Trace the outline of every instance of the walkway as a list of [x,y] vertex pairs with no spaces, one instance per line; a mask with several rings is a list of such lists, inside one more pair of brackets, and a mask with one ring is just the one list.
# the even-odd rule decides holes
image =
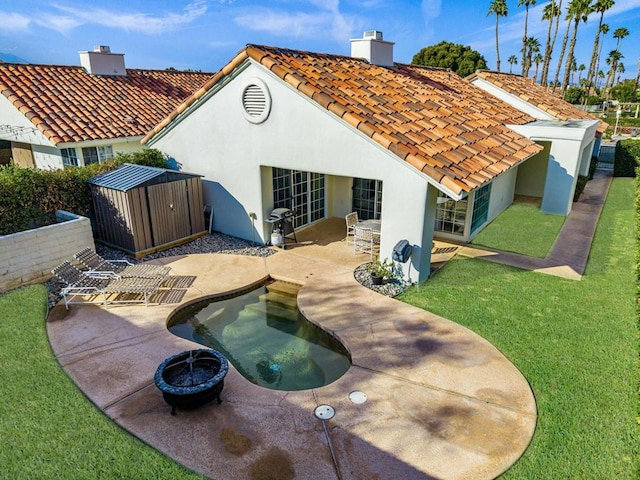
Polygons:
[[[495,347],[469,330],[445,319],[370,291],[354,281],[353,265],[367,261],[354,255],[351,247],[341,243],[327,256],[320,247],[291,248],[266,258],[208,254],[166,258],[158,261],[171,267],[174,275],[196,275],[193,285],[183,293],[182,304],[203,296],[241,288],[270,276],[305,284],[298,297],[299,307],[306,317],[337,336],[350,351],[354,364],[342,378],[327,386],[311,390],[291,392],[269,390],[250,383],[231,366],[225,381],[222,405],[213,403],[192,411],[180,411],[173,417],[152,380],[157,367],[167,356],[199,346],[169,333],[165,322],[177,304],[162,304],[153,306],[73,307],[68,313],[60,305],[53,310],[46,324],[53,351],[65,371],[88,397],[113,420],[134,435],[189,468],[217,480],[260,479],[358,480],[363,479],[492,479],[502,473],[523,454],[533,435],[536,422],[536,404],[527,380]],[[321,403],[333,406],[337,414],[331,420],[318,420],[312,413]],[[353,404],[347,396],[357,389],[368,396],[365,404]]]
[[457,252],[461,255],[477,258],[570,279],[580,280],[585,270],[596,226],[610,186],[612,178],[609,173],[598,170],[592,180],[588,182],[578,202],[574,203],[572,210],[565,221],[550,253],[543,259],[471,246],[464,246]]

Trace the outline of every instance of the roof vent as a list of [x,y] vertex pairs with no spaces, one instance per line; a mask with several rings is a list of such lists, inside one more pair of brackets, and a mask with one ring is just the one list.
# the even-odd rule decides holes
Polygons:
[[383,32],[375,30],[364,31],[363,39],[351,39],[351,56],[355,58],[364,58],[371,64],[390,67],[394,65],[393,56],[393,50],[394,42],[383,41]]
[[243,108],[243,113],[246,119],[250,122],[256,124],[264,122],[267,118],[270,112],[271,104],[271,100],[268,88],[264,82],[256,78],[250,80],[243,90],[241,99]]
[[83,51],[79,52],[81,64],[89,74],[97,75],[127,76],[124,60],[124,54],[112,53],[109,46],[102,45],[94,46],[93,51]]

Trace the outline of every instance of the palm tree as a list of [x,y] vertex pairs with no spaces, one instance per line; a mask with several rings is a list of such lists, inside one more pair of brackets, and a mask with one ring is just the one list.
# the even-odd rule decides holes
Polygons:
[[[596,72],[600,72],[600,65],[602,50],[604,43],[604,37],[603,40],[600,44],[596,61],[596,65],[591,80],[595,85],[596,82]],[[603,37],[608,33],[610,29],[608,24],[602,24],[600,28],[601,33]]]
[[614,84],[615,78],[615,74],[617,70],[618,63],[624,56],[617,50],[612,50],[606,60],[606,62],[610,67],[604,86],[605,90],[610,89]]
[[534,37],[528,37],[525,46],[525,61],[526,65],[523,69],[523,73],[521,74],[525,77],[528,77],[529,70],[531,65],[532,55],[540,51],[540,44],[538,40]]
[[536,0],[518,0],[517,7],[525,6],[525,15],[524,32],[522,40],[522,76],[526,77],[527,75],[526,61],[525,61],[527,47],[526,49],[527,38],[528,20],[529,6],[536,6]]
[[578,84],[581,84],[581,81],[582,73],[585,69],[586,71],[586,67],[584,64],[580,64],[577,69],[579,73],[578,82]]
[[494,14],[496,15],[496,70],[500,73],[500,61],[499,48],[498,27],[499,17],[504,16],[505,18],[508,14],[508,11],[506,3],[506,0],[492,0],[490,6],[487,16]]
[[615,30],[612,37],[617,39],[617,41],[616,49],[619,53],[620,49],[620,45],[623,38],[629,35],[629,30],[625,27],[620,27]]
[[586,22],[588,17],[592,10],[591,9],[590,0],[571,0],[568,7],[568,14],[574,22],[574,26],[573,33],[569,47],[568,53],[562,85],[562,92],[564,93],[569,83],[570,71],[572,63],[575,62],[574,55],[574,51],[577,38],[577,32],[580,21]]
[[605,78],[605,74],[604,71],[600,70],[598,72],[598,82],[602,87],[602,80],[606,79]]
[[537,81],[538,71],[540,63],[543,63],[544,59],[542,55],[538,52],[533,58],[533,60],[532,60],[535,65],[534,81]]
[[620,83],[620,77],[622,73],[625,73],[625,68],[623,63],[619,63],[617,67],[618,76],[617,77],[616,84]]
[[564,58],[564,55],[569,36],[570,29],[572,16],[568,13],[565,18],[567,21],[567,28],[565,34],[563,38],[562,45],[553,83],[553,90],[555,91],[556,86],[558,85],[558,81],[560,72]]
[[[540,82],[543,85],[547,85],[548,72],[554,45],[556,39],[561,11],[562,0],[557,4],[552,0],[543,9],[542,20],[548,20],[549,24],[547,32],[547,37],[544,56],[542,72]],[[552,41],[551,37],[551,30],[555,19],[555,30]]]
[[[602,33],[603,19],[604,13],[612,7],[616,3],[612,0],[596,0],[596,1],[592,8],[594,12],[599,12],[600,14],[599,23],[595,38],[588,72],[586,77],[588,81],[592,81],[597,70],[597,63],[599,41]],[[591,87],[589,87],[589,92],[591,92]]]
[[518,63],[517,58],[515,55],[511,55],[507,60],[510,65],[510,69],[509,73],[511,74],[513,65]]
[[569,83],[572,84],[574,83],[574,74],[577,70],[577,64],[575,58],[573,58],[573,59],[570,66],[569,65],[570,74],[570,78]]

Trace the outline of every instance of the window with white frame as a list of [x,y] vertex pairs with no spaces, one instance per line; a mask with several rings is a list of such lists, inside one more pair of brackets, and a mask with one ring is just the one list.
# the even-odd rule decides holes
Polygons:
[[467,198],[457,201],[452,199],[440,191],[437,198],[436,217],[434,230],[441,232],[463,236],[464,235],[467,212],[468,202]]
[[101,163],[108,159],[113,158],[113,150],[111,144],[106,146],[90,147],[83,147],[82,152],[85,166],[94,163]]
[[78,162],[77,153],[75,148],[62,148],[61,153],[63,165],[68,166],[78,166]]
[[274,208],[288,208],[294,211],[294,227],[298,228],[312,223],[325,217],[325,178],[324,174],[277,168],[273,168],[273,188]]

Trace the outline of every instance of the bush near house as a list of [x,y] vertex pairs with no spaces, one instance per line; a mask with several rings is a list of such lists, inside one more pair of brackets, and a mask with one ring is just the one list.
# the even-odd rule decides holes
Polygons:
[[573,201],[576,202],[578,201],[580,197],[583,192],[586,185],[589,179],[589,177],[587,176],[579,175],[576,184],[576,188],[575,188]]
[[617,142],[615,152],[614,169],[613,173],[614,177],[636,177],[636,169],[640,164],[640,141],[631,139],[626,139]]
[[64,210],[84,216],[90,215],[92,208],[92,199],[87,180],[94,176],[112,169],[124,163],[133,163],[157,167],[164,167],[165,159],[162,153],[154,149],[148,149],[143,151],[126,154],[118,154],[115,158],[99,164],[94,164],[84,167],[68,167],[62,170],[49,171],[27,168],[21,168],[14,165],[0,166],[0,235],[6,235],[55,223],[55,210]]

